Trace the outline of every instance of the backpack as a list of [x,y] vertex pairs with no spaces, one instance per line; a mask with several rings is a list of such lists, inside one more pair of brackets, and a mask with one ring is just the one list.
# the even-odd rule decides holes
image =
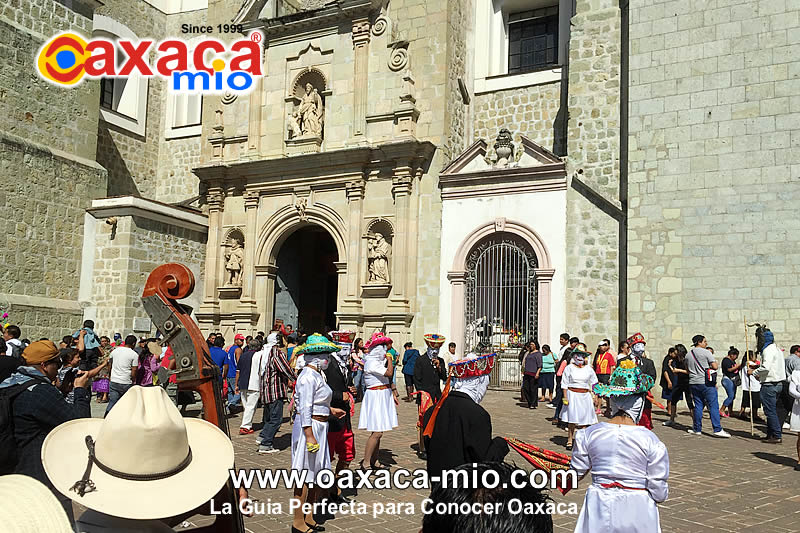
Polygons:
[[42,378],[34,377],[33,382],[27,381],[23,383],[11,386],[0,390],[0,475],[14,474],[18,460],[18,448],[14,435],[13,412],[12,408],[14,399],[24,391],[40,383],[49,383]]
[[20,344],[12,343],[7,343],[8,355],[16,359],[22,364],[23,360],[22,356],[25,346]]

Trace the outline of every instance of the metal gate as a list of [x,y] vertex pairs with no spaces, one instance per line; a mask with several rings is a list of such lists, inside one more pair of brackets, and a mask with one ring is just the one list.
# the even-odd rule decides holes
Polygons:
[[537,299],[535,277],[537,262],[535,254],[526,243],[514,235],[506,233],[496,233],[477,245],[467,258],[465,349],[484,353],[496,352],[498,356],[490,383],[492,387],[515,388],[522,384],[518,354],[523,343],[536,339],[537,323]]

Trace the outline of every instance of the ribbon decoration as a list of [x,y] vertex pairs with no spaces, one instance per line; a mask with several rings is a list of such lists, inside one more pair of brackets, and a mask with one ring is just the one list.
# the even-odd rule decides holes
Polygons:
[[[509,446],[516,451],[532,465],[537,468],[545,471],[549,473],[553,470],[568,470],[571,458],[568,455],[534,446],[514,438],[504,438]],[[558,487],[563,496],[575,486],[569,485],[565,487]]]
[[656,401],[654,397],[650,391],[649,392],[648,390],[646,399],[650,401],[653,404],[665,411],[667,411],[667,408],[662,404],[657,401]]
[[424,415],[429,408],[433,407],[434,403],[431,396],[428,392],[424,391],[416,391],[411,394],[411,396],[419,396],[420,400],[418,406],[418,415],[417,428],[422,428]]

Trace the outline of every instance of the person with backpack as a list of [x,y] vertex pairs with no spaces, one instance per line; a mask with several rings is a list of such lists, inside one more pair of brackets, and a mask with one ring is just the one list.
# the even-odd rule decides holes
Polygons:
[[42,446],[49,432],[56,427],[68,421],[91,416],[87,373],[78,373],[74,381],[74,405],[67,403],[61,391],[52,384],[57,376],[61,361],[58,350],[52,341],[42,340],[31,343],[23,352],[24,365],[19,367],[12,375],[0,384],[0,474],[18,473],[35,478],[50,488],[62,504],[71,522],[73,517],[71,501],[54,489],[43,467],[41,456]]
[[22,353],[25,347],[20,339],[21,335],[21,329],[15,325],[9,325],[4,330],[3,335],[6,345],[5,355],[14,357],[21,361]]

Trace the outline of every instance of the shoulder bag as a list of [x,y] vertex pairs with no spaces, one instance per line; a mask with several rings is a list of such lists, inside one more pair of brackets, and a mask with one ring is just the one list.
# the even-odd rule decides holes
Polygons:
[[[705,369],[705,385],[709,387],[716,387],[717,371],[713,370],[709,367]],[[698,364],[702,369],[702,366],[692,350],[691,351],[692,356]]]

